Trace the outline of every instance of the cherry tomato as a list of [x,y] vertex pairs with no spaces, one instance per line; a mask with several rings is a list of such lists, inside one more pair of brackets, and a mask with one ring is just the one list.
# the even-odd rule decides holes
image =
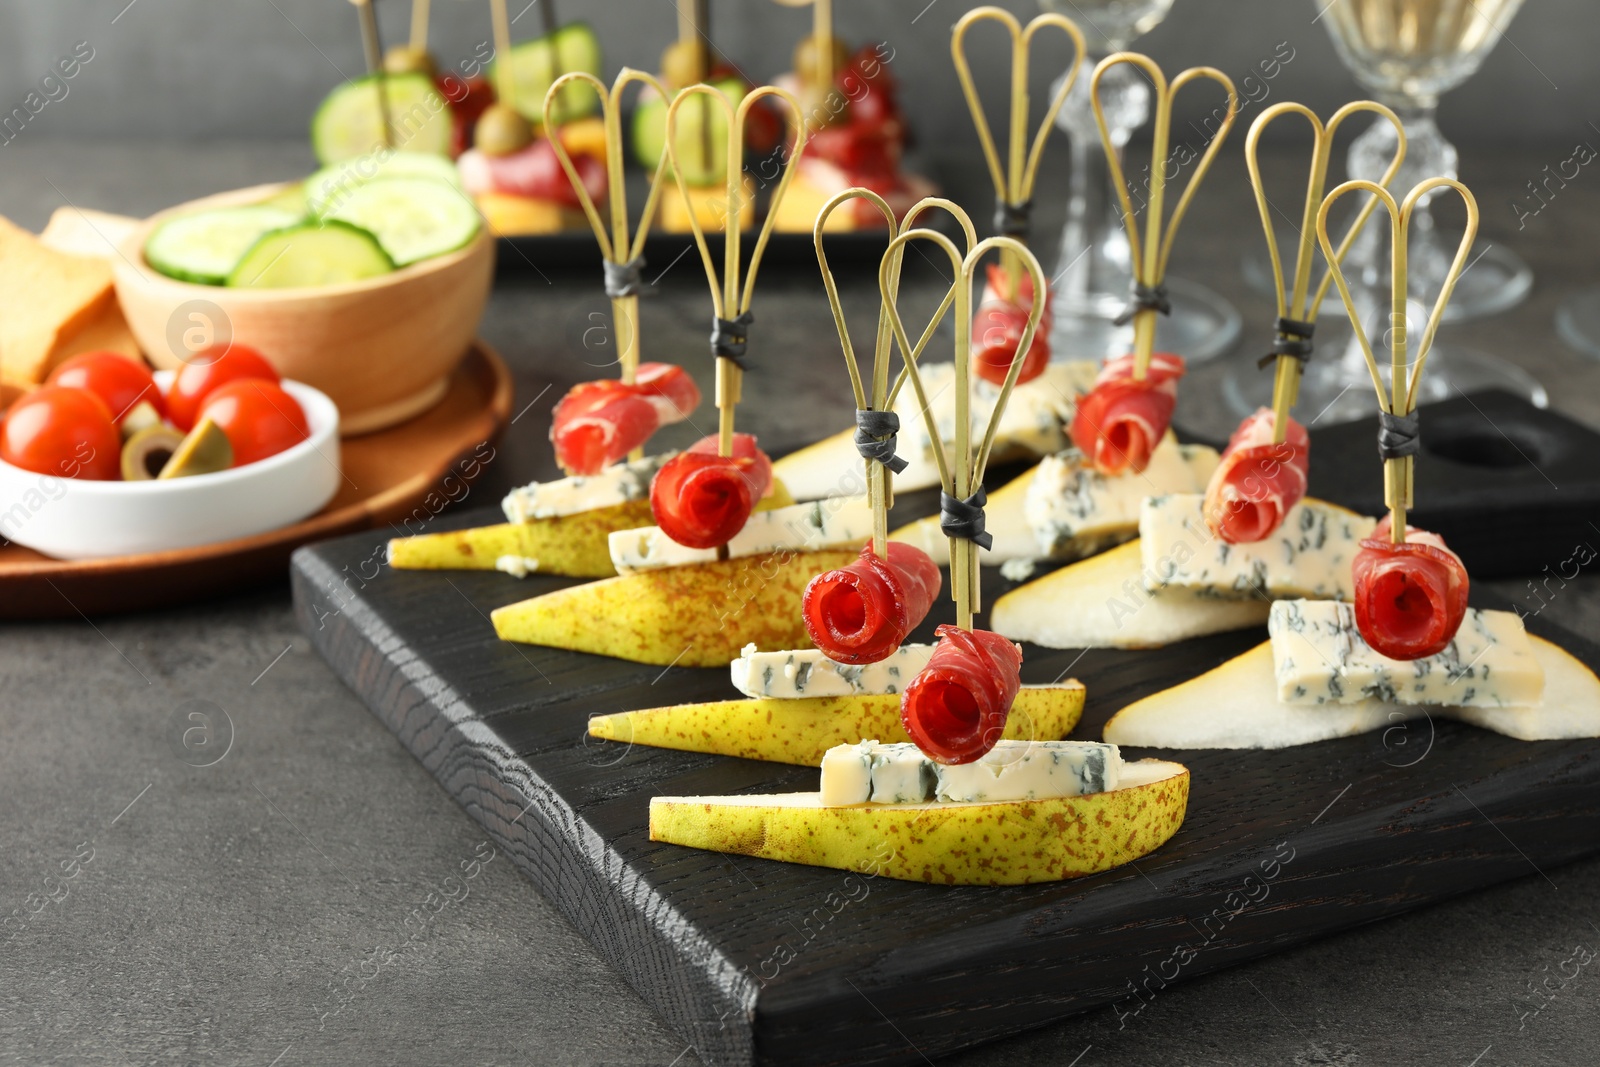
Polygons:
[[212,418],[228,437],[233,450],[235,466],[242,466],[269,457],[309,438],[309,425],[298,402],[275,382],[264,379],[240,379],[220,386],[209,393],[202,404],[198,415]]
[[263,379],[275,383],[281,379],[278,373],[257,350],[244,345],[234,344],[230,346],[215,346],[201,351],[175,374],[166,394],[167,417],[178,429],[186,432],[194,426],[204,402],[211,392],[229,382],[241,379]]
[[46,384],[86,389],[101,399],[119,424],[140,401],[149,402],[159,414],[164,414],[164,401],[148,368],[141,362],[115,352],[97,351],[75,356],[56,367],[48,377]]
[[121,438],[106,403],[85,388],[46,385],[15,402],[0,425],[0,460],[38,474],[89,480],[114,480],[120,477]]

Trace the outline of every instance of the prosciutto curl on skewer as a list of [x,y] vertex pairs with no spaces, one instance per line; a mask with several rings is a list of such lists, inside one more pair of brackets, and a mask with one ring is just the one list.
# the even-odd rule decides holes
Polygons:
[[1209,483],[1204,497],[1204,516],[1211,531],[1228,544],[1259,542],[1278,529],[1288,511],[1306,495],[1309,467],[1309,437],[1304,427],[1289,417],[1284,441],[1274,443],[1275,415],[1271,409],[1263,407],[1243,420],[1232,436]]
[[1165,353],[1152,354],[1144,379],[1134,378],[1135,356],[1131,352],[1105,362],[1091,391],[1078,401],[1070,432],[1072,440],[1100,473],[1115,477],[1126,472],[1141,473],[1148,465],[1152,453],[1167,432],[1176,403],[1177,381],[1186,371],[1183,357]]
[[[974,371],[984,380],[997,385],[1004,382],[1014,360],[1033,305],[1034,293],[1032,279],[1023,274],[1015,301],[1001,296],[1006,287],[1005,269],[997,263],[987,266],[987,283],[972,325]],[[1023,357],[1023,364],[1016,381],[1019,385],[1037,378],[1044,370],[1050,358],[1049,336],[1053,319],[1050,307],[1050,293],[1047,288],[1043,313],[1033,340]]]
[[660,427],[682,421],[699,405],[702,396],[694,380],[681,367],[663,363],[641,363],[633,384],[611,379],[579,383],[565,394],[554,408],[551,437],[559,465],[571,475],[593,475],[644,444]]
[[928,663],[907,688],[902,697],[901,718],[909,736],[924,753],[937,762],[948,764],[970,763],[982,757],[1001,738],[1012,705],[1020,689],[1021,648],[1007,638],[986,630],[966,630],[954,625],[940,625],[936,631],[939,643]]
[[864,546],[859,559],[846,567],[825,572],[812,579],[805,590],[802,605],[803,623],[814,644],[833,661],[855,665],[878,662],[897,650],[911,631],[926,617],[943,581],[938,567],[924,551],[906,543],[888,542],[885,559],[876,555],[871,544]]
[[1392,519],[1386,516],[1377,526],[1371,538],[1363,540],[1353,564],[1354,606],[1358,630],[1371,648],[1388,657],[1406,661],[1424,658],[1443,651],[1453,640],[1466,614],[1470,578],[1463,563],[1438,535],[1407,525],[1405,542],[1397,544],[1391,541]]
[[758,447],[754,435],[735,432],[731,457],[718,455],[718,436],[707,436],[665,463],[652,479],[650,498],[655,523],[676,543],[693,548],[713,548],[727,543],[748,521],[756,501],[767,495],[772,486],[772,465],[769,457]]

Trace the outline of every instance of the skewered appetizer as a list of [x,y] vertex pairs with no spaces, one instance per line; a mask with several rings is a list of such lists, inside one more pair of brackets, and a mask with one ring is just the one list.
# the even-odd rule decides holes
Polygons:
[[[1288,600],[1271,605],[1268,642],[1200,677],[1135,703],[1119,712],[1106,727],[1107,740],[1160,747],[1276,748],[1355,734],[1426,715],[1443,715],[1526,740],[1600,736],[1600,681],[1588,668],[1552,643],[1528,636],[1517,613],[1469,609],[1467,570],[1438,536],[1408,525],[1419,424],[1416,409],[1419,382],[1440,320],[1476,233],[1479,212],[1470,191],[1451,178],[1432,178],[1417,185],[1399,205],[1383,187],[1369,181],[1348,181],[1325,197],[1315,218],[1317,233],[1363,349],[1380,402],[1379,453],[1384,466],[1387,515],[1361,546],[1350,566],[1353,603]],[[1393,310],[1403,316],[1406,304],[1406,237],[1415,204],[1444,187],[1458,190],[1466,204],[1469,225],[1411,359],[1404,330],[1393,330],[1389,384],[1383,377],[1327,233],[1327,214],[1342,195],[1367,191],[1389,211],[1394,247]]]
[[[971,628],[977,602],[975,549],[984,543],[981,482],[988,447],[973,445],[965,417],[958,419],[955,463],[941,469],[958,624],[938,626],[939,641],[899,697],[900,723],[911,741],[886,743],[871,738],[832,747],[821,756],[821,789],[815,793],[714,797],[654,797],[649,808],[651,840],[843,869],[871,868],[889,877],[946,884],[1000,885],[1059,880],[1108,869],[1153,851],[1179,829],[1187,806],[1188,771],[1180,765],[1157,760],[1125,764],[1115,746],[1069,741],[1003,740],[1020,690],[1021,649],[997,634]],[[914,573],[927,564],[916,551],[886,542],[882,506],[873,538],[856,569],[817,577],[808,591],[807,616],[819,647],[846,662],[899,649],[905,618],[873,613],[868,605],[881,598],[862,593],[876,582],[907,587],[902,598],[921,605],[926,586]],[[893,237],[879,272],[884,308],[916,392],[923,395],[912,348],[895,305],[901,249],[912,238],[940,243],[956,268],[956,363],[958,384],[964,387],[970,369],[969,290],[978,259],[995,247],[1020,253],[1036,283],[1042,281],[1036,260],[1012,238],[990,238],[962,259],[950,240],[930,230],[910,230]],[[886,490],[892,443],[869,462],[869,484]],[[872,397],[881,405],[887,396],[887,358],[876,361]],[[850,359],[858,402],[867,397]],[[1030,317],[1024,339],[1038,327],[1041,308]],[[1015,380],[1005,381],[994,422]],[[887,441],[892,431],[880,422],[876,438]],[[884,840],[896,845],[886,862],[881,853]]]

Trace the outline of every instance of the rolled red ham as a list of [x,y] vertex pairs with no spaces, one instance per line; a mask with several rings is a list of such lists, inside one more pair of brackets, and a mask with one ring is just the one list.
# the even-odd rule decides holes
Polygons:
[[1305,497],[1309,465],[1309,439],[1306,429],[1290,417],[1284,442],[1273,443],[1275,420],[1273,410],[1263,407],[1243,421],[1232,436],[1209,483],[1204,500],[1204,514],[1209,528],[1222,540],[1231,544],[1263,541],[1281,525],[1288,510]]
[[717,454],[717,439],[709,436],[665,463],[651,481],[651,507],[657,525],[676,543],[693,548],[713,548],[726,544],[748,521],[756,501],[766,494],[771,484],[771,460],[757,447],[753,435],[735,434],[733,456],[724,457]]
[[814,644],[831,660],[852,665],[875,663],[891,655],[927,614],[942,583],[939,568],[924,551],[908,544],[889,542],[886,559],[878,557],[870,544],[863,548],[859,559],[846,567],[818,574],[807,586],[802,601],[802,620]]
[[1370,647],[1384,655],[1397,660],[1415,660],[1442,652],[1454,638],[1465,616],[1470,582],[1464,565],[1438,535],[1408,526],[1405,543],[1395,544],[1390,540],[1391,520],[1387,516],[1378,525],[1371,539],[1364,539],[1353,563],[1354,607],[1358,629]]
[[1135,356],[1130,353],[1106,362],[1091,392],[1079,399],[1070,431],[1071,439],[1100,473],[1114,476],[1129,471],[1140,473],[1147,467],[1152,453],[1167,431],[1176,402],[1177,380],[1185,373],[1184,358],[1171,354],[1153,353],[1144,379],[1133,378]]
[[[1003,266],[992,264],[988,266],[987,285],[972,324],[973,368],[982,379],[1002,385],[1010,370],[1032,309],[1034,295],[1031,275],[1023,274],[1015,301],[1003,298],[1005,279]],[[1031,381],[1042,373],[1050,358],[1049,336],[1052,320],[1047,291],[1045,308],[1033,339],[1023,358],[1023,364],[1017,378],[1017,384]]]
[[1009,712],[1020,688],[1021,648],[1006,638],[990,631],[968,631],[952,625],[941,625],[936,632],[940,641],[929,662],[902,694],[901,720],[911,739],[932,760],[947,764],[967,764],[980,758],[1001,739]]
[[659,427],[684,420],[700,402],[700,391],[691,377],[679,367],[662,363],[640,364],[633,385],[610,379],[577,384],[557,403],[553,415],[551,438],[559,464],[571,475],[592,475],[644,444]]
[[[496,193],[552,201],[577,211],[582,205],[548,139],[538,137],[526,147],[510,155],[494,156],[475,148],[463,152],[457,162],[463,186],[469,194]],[[591,155],[577,154],[570,157],[593,204],[603,204],[607,191],[607,175],[604,163]]]
[[657,362],[640,363],[636,370],[634,386],[642,397],[656,407],[662,425],[669,425],[685,420],[699,405],[702,398],[700,390],[692,377],[680,366]]

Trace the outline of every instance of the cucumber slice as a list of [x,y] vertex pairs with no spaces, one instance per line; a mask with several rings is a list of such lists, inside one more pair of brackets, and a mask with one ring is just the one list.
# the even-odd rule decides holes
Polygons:
[[177,216],[159,225],[145,241],[144,252],[147,262],[159,272],[173,278],[203,284],[222,285],[248,250],[267,232],[292,225],[301,219],[301,215],[272,206],[254,205],[197,212]]
[[226,283],[232,288],[299,288],[332,285],[386,274],[395,270],[394,265],[372,233],[341,222],[302,224],[264,234],[243,256]]
[[256,205],[276,208],[292,214],[297,218],[303,219],[307,216],[308,210],[304,183],[296,183],[287,186],[273,196],[261,201]]
[[353,224],[373,234],[397,266],[403,267],[421,260],[459,249],[473,240],[483,222],[476,206],[465,193],[432,179],[412,177],[379,178],[352,189],[327,217]]
[[437,155],[406,151],[386,152],[382,150],[326,166],[305,181],[304,200],[311,214],[320,217],[328,214],[356,187],[378,178],[397,177],[429,178],[459,189],[461,184],[459,172],[451,160]]
[[[384,135],[375,75],[367,75],[339,86],[326,97],[311,120],[312,147],[321,163],[328,164],[371,153],[384,147]],[[451,140],[452,120],[447,101],[428,77],[419,73],[389,74],[384,83],[394,141],[393,149],[448,157]]]
[[[725,181],[728,128],[727,116],[719,103],[701,94],[684,102],[678,113],[676,146],[678,162],[687,184],[698,187],[716,184]],[[634,152],[644,168],[653,172],[665,150],[668,101],[658,96],[639,105],[634,112],[632,134]],[[736,79],[723,79],[712,84],[737,105],[742,100],[746,90],[742,82]]]
[[[601,47],[593,29],[585,23],[575,22],[558,28],[550,34],[511,46],[510,59],[515,99],[509,102],[536,126],[542,125],[544,101],[550,86],[562,74],[578,71],[600,76],[602,67]],[[596,111],[599,105],[598,96],[590,85],[570,82],[562,91],[551,111],[557,125]],[[496,60],[485,74],[491,85],[499,86]]]

